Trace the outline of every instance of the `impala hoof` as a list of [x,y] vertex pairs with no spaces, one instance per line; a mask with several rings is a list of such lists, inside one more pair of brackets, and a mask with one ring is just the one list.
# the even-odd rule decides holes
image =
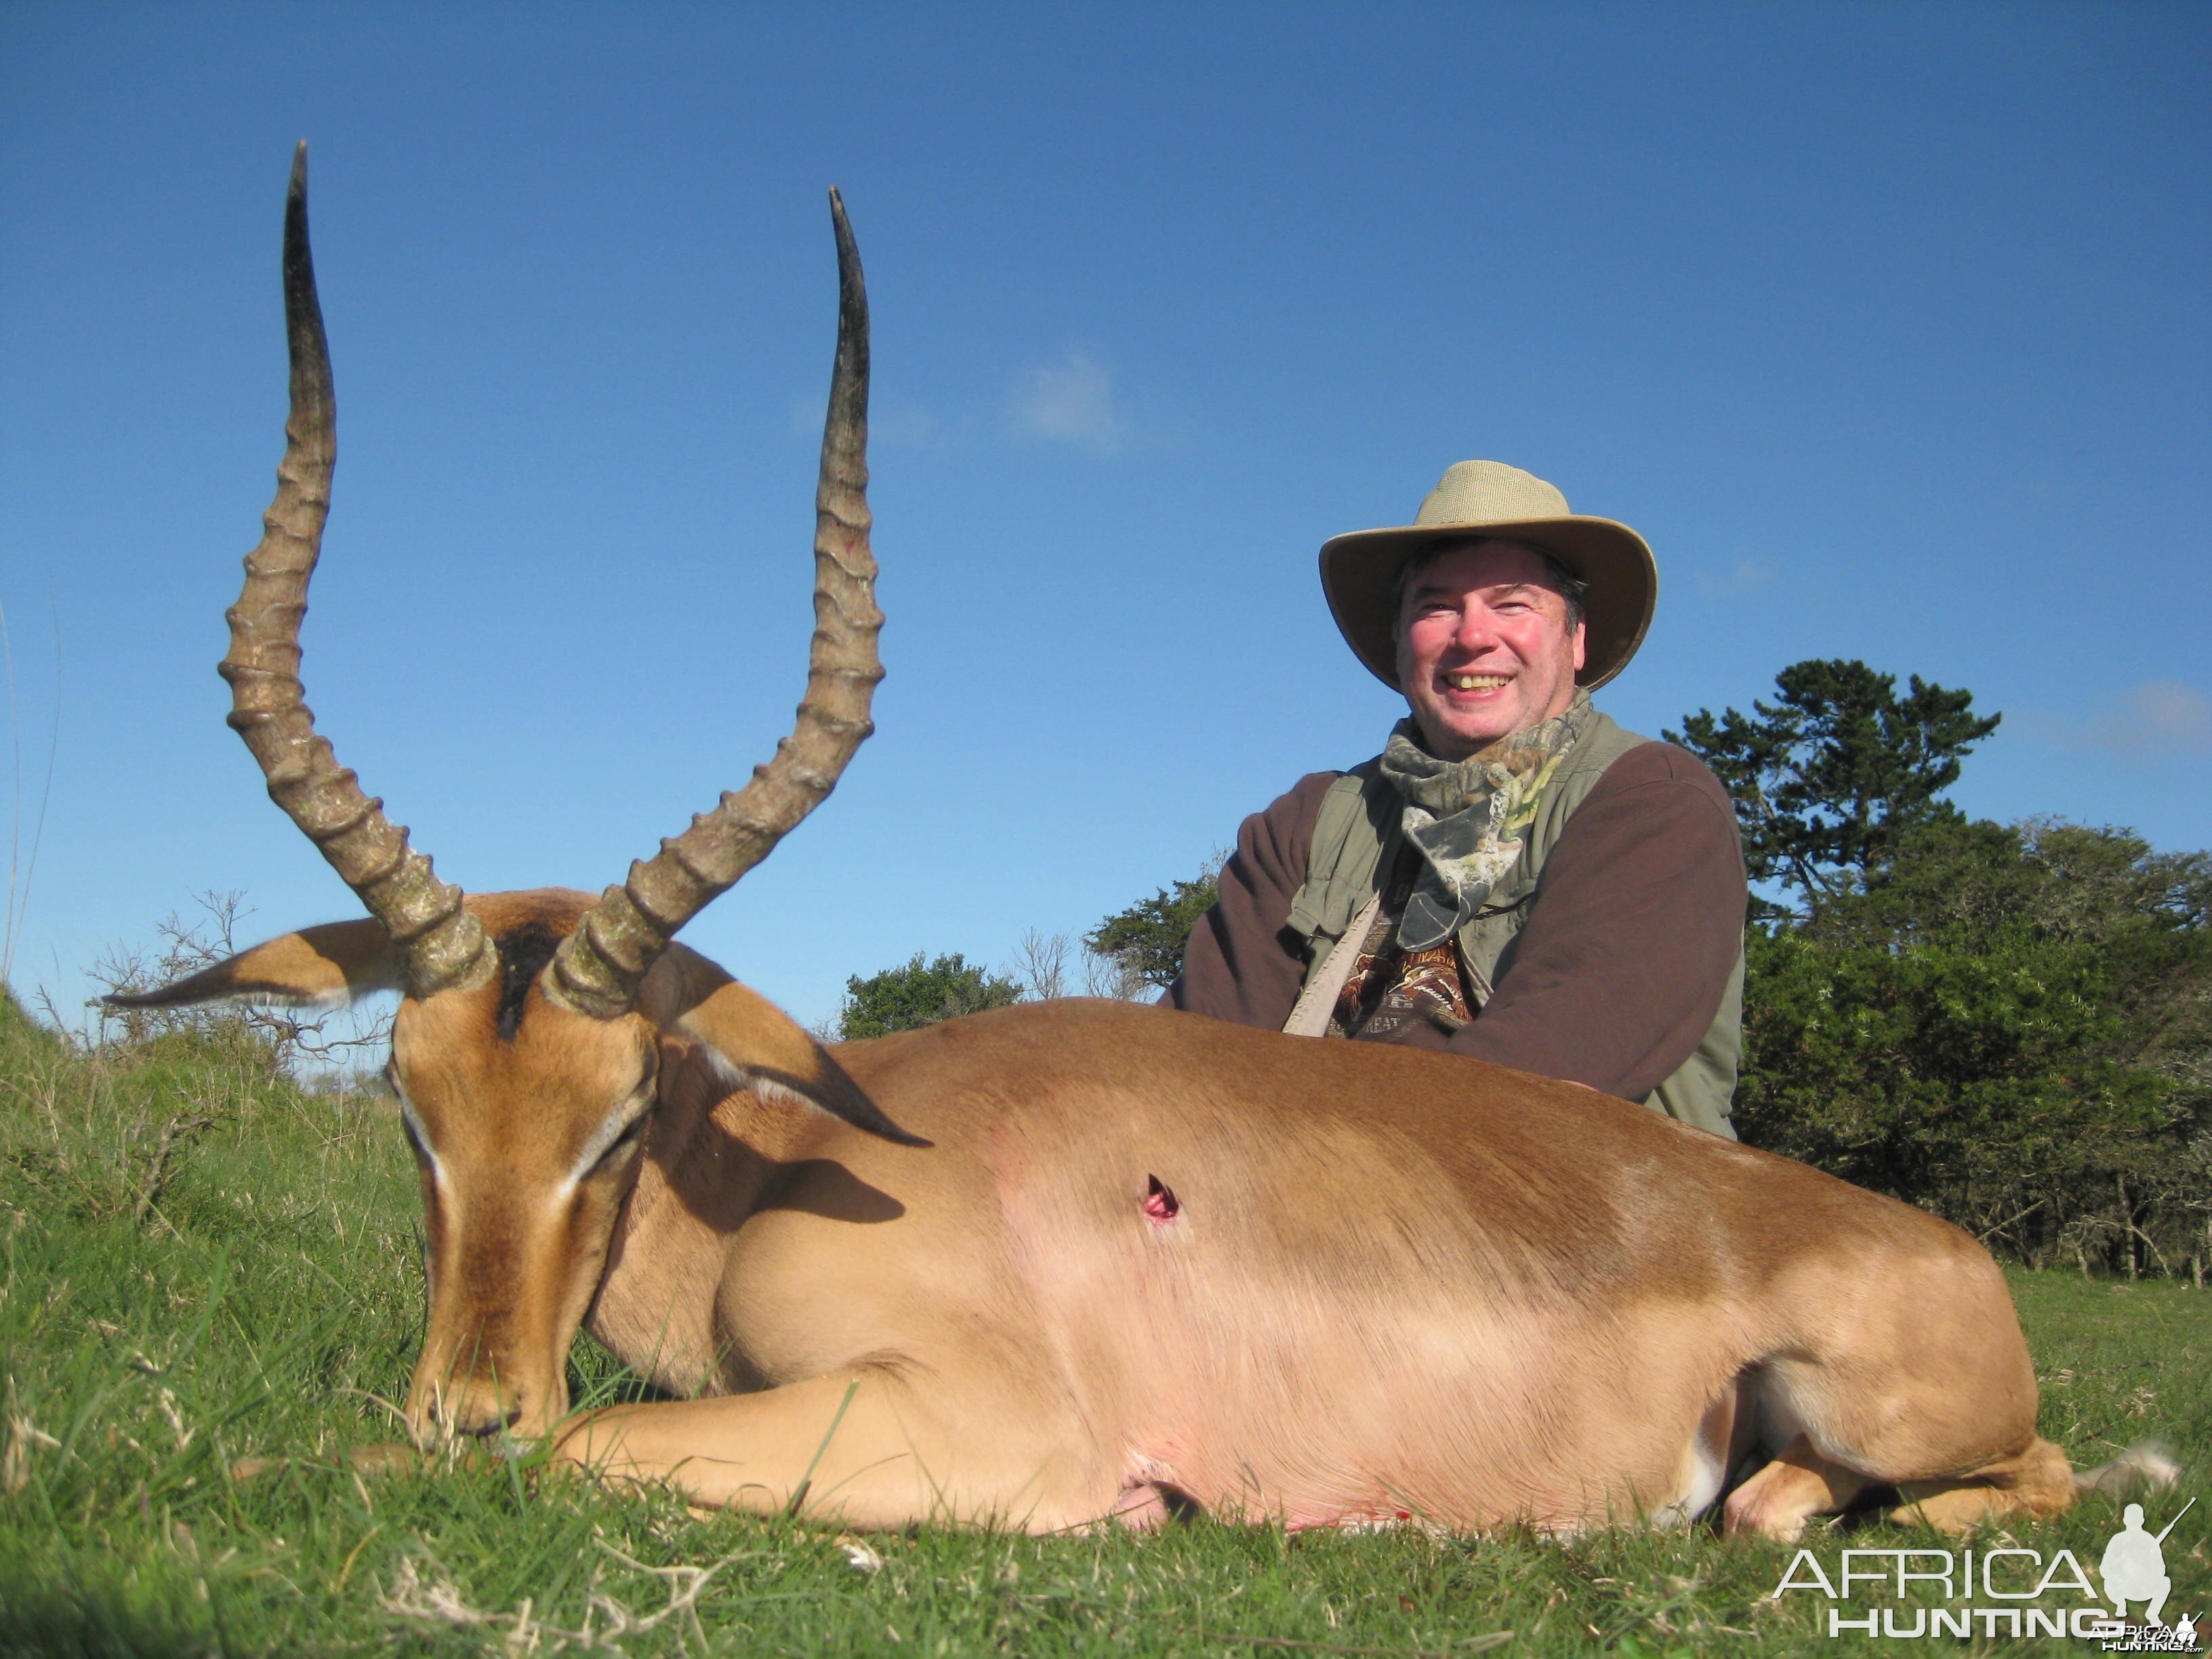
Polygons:
[[419,1471],[427,1466],[428,1460],[412,1446],[392,1443],[379,1443],[351,1448],[347,1454],[347,1463],[355,1473],[370,1474],[394,1474]]

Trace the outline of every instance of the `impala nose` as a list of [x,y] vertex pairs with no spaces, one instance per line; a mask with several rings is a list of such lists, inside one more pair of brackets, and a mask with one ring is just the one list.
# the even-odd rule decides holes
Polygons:
[[515,1432],[526,1416],[526,1404],[520,1392],[470,1378],[431,1389],[418,1419],[430,1439],[490,1438],[504,1432]]
[[489,1437],[514,1428],[521,1418],[521,1407],[518,1405],[508,1408],[503,1412],[479,1413],[469,1418],[458,1419],[452,1425],[454,1435]]

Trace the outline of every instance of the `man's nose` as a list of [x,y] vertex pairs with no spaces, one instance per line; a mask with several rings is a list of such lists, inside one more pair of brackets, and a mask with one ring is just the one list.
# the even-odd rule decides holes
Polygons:
[[1462,610],[1453,642],[1467,652],[1477,653],[1488,648],[1498,641],[1494,618],[1485,606],[1471,605]]

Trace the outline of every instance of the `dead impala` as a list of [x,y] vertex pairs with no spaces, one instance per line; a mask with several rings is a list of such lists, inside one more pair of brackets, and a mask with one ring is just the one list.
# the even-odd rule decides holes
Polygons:
[[[550,1435],[558,1455],[614,1476],[669,1480],[702,1502],[777,1510],[798,1496],[852,1524],[890,1527],[933,1516],[1042,1530],[1197,1509],[1301,1527],[1417,1518],[1452,1528],[1687,1519],[1728,1492],[1725,1524],[1778,1538],[1880,1486],[1945,1528],[2065,1509],[2077,1488],[2063,1452],[2038,1436],[2032,1365],[1998,1269],[1975,1240],[1921,1212],[1577,1086],[1419,1051],[1272,1034],[1156,1009],[1081,1000],[1026,1005],[829,1050],[673,935],[823,799],[864,737],[878,667],[864,459],[868,340],[861,268],[834,192],[842,311],[817,495],[816,635],[796,728],[751,779],[597,898],[563,890],[463,897],[338,764],[302,700],[297,636],[326,510],[334,449],[331,381],[307,243],[303,146],[290,181],[284,249],[292,409],[277,491],[231,621],[232,715],[270,787],[371,914],[283,937],[130,1004],[170,1007],[224,996],[325,1003],[398,988],[390,1073],[422,1177],[430,1314],[405,1411],[416,1436]],[[566,1416],[565,1356],[580,1324],[679,1400]]]

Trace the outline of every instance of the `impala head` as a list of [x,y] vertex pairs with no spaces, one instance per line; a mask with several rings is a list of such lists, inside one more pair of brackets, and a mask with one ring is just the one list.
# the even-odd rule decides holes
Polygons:
[[156,1008],[232,997],[329,1006],[381,988],[401,992],[388,1073],[422,1175],[431,1311],[406,1410],[416,1436],[544,1431],[568,1409],[564,1359],[604,1269],[613,1226],[635,1175],[657,1086],[662,1036],[679,1033],[702,1044],[733,1082],[795,1095],[868,1132],[909,1143],[794,1022],[672,939],[682,926],[758,861],[826,795],[863,738],[879,666],[866,488],[866,307],[860,264],[841,202],[831,193],[841,279],[839,333],[817,490],[816,635],[795,728],[752,778],[598,897],[562,890],[468,896],[443,881],[316,732],[299,678],[299,629],[327,509],[335,451],[331,375],[309,255],[304,143],[295,157],[287,204],[283,264],[291,368],[288,444],[260,544],[251,553],[221,672],[234,689],[230,718],[263,769],[270,791],[362,900],[370,917],[289,933],[155,992],[111,1001]]

